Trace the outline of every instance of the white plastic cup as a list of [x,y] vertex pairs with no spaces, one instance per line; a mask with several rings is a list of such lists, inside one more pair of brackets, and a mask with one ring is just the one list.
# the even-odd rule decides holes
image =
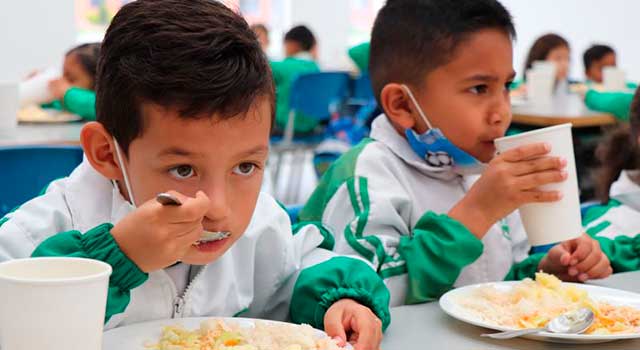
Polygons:
[[552,100],[555,83],[555,72],[556,68],[553,63],[545,62],[536,62],[537,64],[526,73],[527,97],[530,102],[537,105],[541,105],[550,104]]
[[627,90],[625,73],[620,69],[616,67],[610,66],[603,68],[603,88],[607,91],[623,91]]
[[59,78],[61,75],[60,69],[51,67],[39,73],[25,81],[21,82],[19,91],[20,99],[20,104],[22,107],[33,104],[37,104],[37,105],[53,101],[54,98],[49,89],[49,82],[54,79]]
[[496,149],[501,153],[511,149],[529,144],[545,142],[551,145],[550,156],[563,157],[568,161],[565,170],[569,176],[564,182],[545,185],[538,189],[545,191],[560,191],[563,196],[561,200],[549,203],[532,203],[524,205],[520,208],[520,215],[530,243],[533,246],[545,245],[565,241],[579,237],[583,231],[581,223],[580,203],[571,129],[571,124],[563,124],[555,126],[539,129],[516,135],[495,139]]
[[9,81],[0,81],[0,129],[7,129],[14,128],[18,122],[17,116],[19,108],[18,83]]
[[34,258],[11,260],[0,264],[0,348],[4,350],[31,350],[38,349],[61,350],[100,350],[101,346],[109,277],[112,271],[110,265],[100,261],[90,259],[54,257],[55,258]]

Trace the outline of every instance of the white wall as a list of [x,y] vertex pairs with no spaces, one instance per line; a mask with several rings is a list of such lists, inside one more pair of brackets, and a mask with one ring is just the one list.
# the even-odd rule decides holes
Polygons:
[[76,32],[74,18],[74,0],[1,0],[0,5],[0,80],[20,80],[31,70],[57,64],[61,64],[64,53],[76,43]]
[[595,43],[603,43],[611,45],[617,52],[619,66],[627,72],[628,79],[634,81],[640,81],[640,36],[638,36],[637,17],[640,12],[640,1],[635,0],[500,0],[510,11],[514,17],[518,38],[515,47],[514,67],[520,76],[522,69],[528,51],[534,40],[541,35],[550,32],[558,33],[568,40],[572,49],[572,58],[571,77],[581,80],[584,78],[582,55],[585,49]]
[[294,26],[300,24],[307,25],[314,33],[318,41],[319,59],[320,66],[324,69],[346,69],[350,67],[351,63],[347,55],[347,50],[349,46],[348,38],[349,28],[349,1],[345,0],[295,0],[291,2],[291,21],[290,25]]

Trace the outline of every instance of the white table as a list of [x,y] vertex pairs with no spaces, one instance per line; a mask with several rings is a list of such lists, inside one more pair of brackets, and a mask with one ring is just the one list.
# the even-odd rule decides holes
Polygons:
[[[488,330],[461,322],[447,315],[441,310],[436,302],[392,308],[391,313],[392,322],[386,333],[382,345],[382,350],[439,349],[452,350],[464,349],[475,350],[513,349],[526,350],[558,349],[601,350],[618,349],[623,350],[640,349],[640,340],[627,340],[608,343],[588,345],[579,345],[548,343],[524,339],[496,340],[480,337],[480,335]],[[595,284],[627,290],[640,293],[640,272],[627,273],[614,275],[607,279],[595,282]]]
[[80,140],[80,133],[84,123],[75,123],[53,124],[20,124],[13,128],[0,128],[0,146],[35,144],[79,144]]

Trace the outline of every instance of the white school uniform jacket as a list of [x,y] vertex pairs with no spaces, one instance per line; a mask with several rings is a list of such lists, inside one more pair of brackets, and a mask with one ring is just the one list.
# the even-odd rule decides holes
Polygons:
[[297,228],[294,235],[286,212],[268,195],[260,194],[251,222],[242,237],[220,258],[205,266],[192,266],[188,275],[189,282],[183,294],[179,293],[174,282],[164,269],[144,274],[119,248],[110,233],[110,228],[133,209],[112,183],[97,173],[86,160],[69,177],[53,182],[42,195],[26,203],[0,221],[0,261],[31,256],[81,256],[108,262],[114,269],[110,279],[106,318],[108,328],[144,321],[177,317],[219,316],[226,317],[238,315],[309,323],[322,329],[324,313],[333,302],[343,298],[352,298],[370,307],[381,319],[386,327],[389,321],[388,306],[388,293],[382,281],[366,263],[357,258],[339,257],[330,251],[333,246],[333,235],[319,225],[308,225]]
[[300,220],[319,221],[335,234],[335,250],[342,254],[357,254],[368,260],[385,280],[391,292],[391,305],[420,302],[437,299],[440,295],[453,287],[483,282],[529,277],[535,272],[542,257],[540,254],[527,258],[530,247],[517,212],[492,226],[483,239],[479,240],[460,223],[446,215],[455,204],[462,199],[478,177],[457,175],[449,168],[437,168],[430,166],[414,152],[404,137],[395,130],[384,114],[373,122],[371,136],[341,157],[326,173],[300,215]]

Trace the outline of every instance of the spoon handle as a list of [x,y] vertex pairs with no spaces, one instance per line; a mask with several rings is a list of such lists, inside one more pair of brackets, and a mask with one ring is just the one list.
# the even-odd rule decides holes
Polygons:
[[496,333],[482,334],[483,337],[489,337],[495,339],[509,339],[535,333],[542,332],[546,330],[546,328],[535,328],[531,329],[516,330],[500,332]]

